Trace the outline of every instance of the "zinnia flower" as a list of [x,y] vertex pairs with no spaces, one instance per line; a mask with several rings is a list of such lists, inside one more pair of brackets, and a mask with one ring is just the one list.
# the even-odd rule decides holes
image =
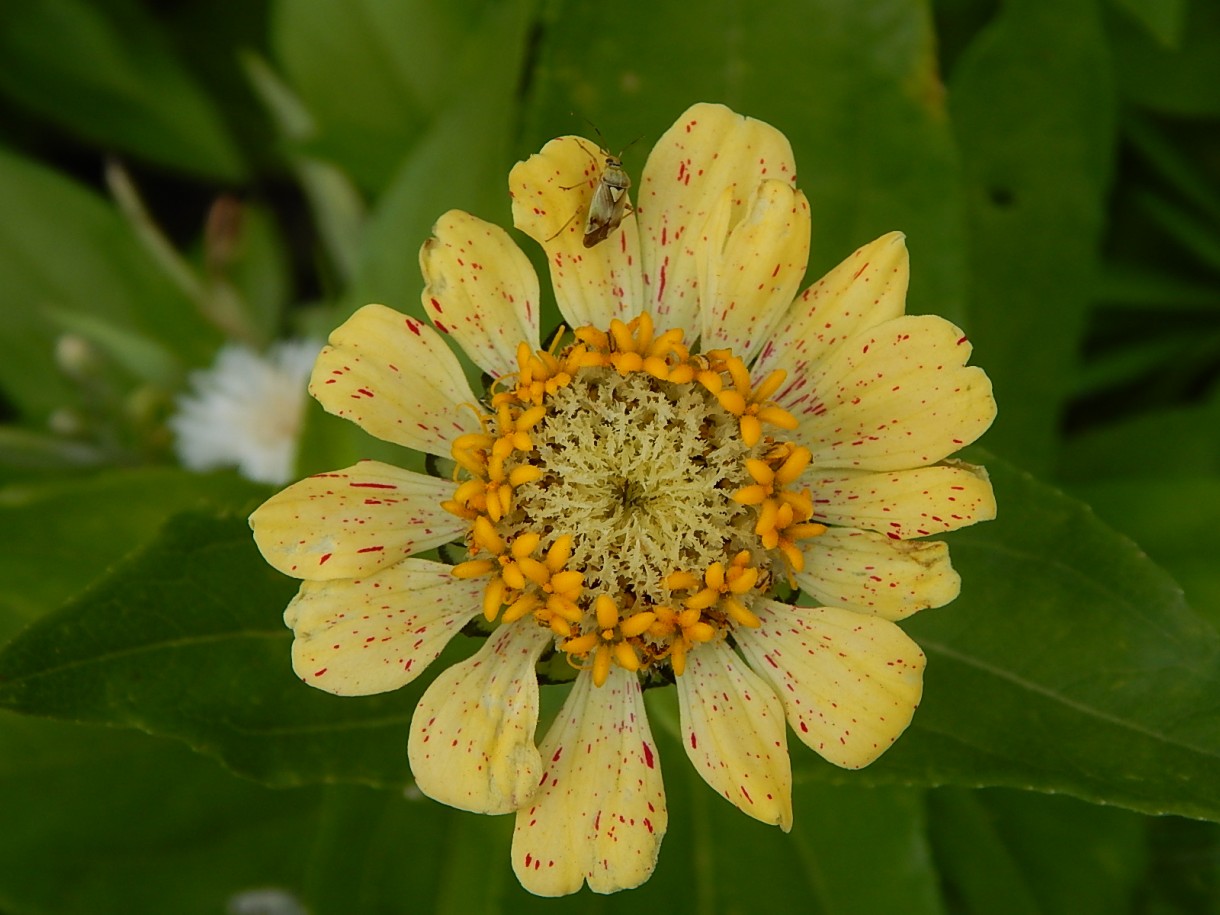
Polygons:
[[175,449],[182,464],[190,470],[204,471],[235,466],[243,476],[257,482],[280,484],[292,479],[305,403],[303,387],[321,346],[316,340],[291,340],[273,344],[264,355],[241,343],[222,346],[211,368],[190,374],[191,391],[177,398],[177,411],[167,422],[175,436]]
[[[835,765],[856,769],[879,757],[907,726],[920,699],[924,655],[894,621],[953,599],[960,588],[944,543],[920,539],[994,517],[994,496],[983,469],[945,459],[987,429],[996,412],[986,374],[965,364],[971,349],[960,330],[937,316],[904,316],[908,255],[898,232],[867,245],[799,295],[809,248],[809,215],[786,140],[774,127],[701,103],[685,113],[652,150],[640,182],[639,203],[604,240],[585,247],[586,214],[609,155],[580,137],[560,137],[511,171],[514,223],[545,247],[557,302],[569,328],[541,347],[539,283],[526,257],[501,228],[456,210],[442,216],[421,253],[430,326],[377,304],[365,307],[333,333],[314,370],[310,390],[324,406],[380,438],[454,462],[452,474],[430,477],[372,461],[306,479],[266,502],[251,519],[258,545],[273,566],[304,581],[284,617],[295,633],[293,665],[305,682],[343,696],[394,690],[418,676],[458,631],[474,622],[489,635],[475,655],[438,675],[414,712],[407,752],[419,788],[434,799],[471,811],[517,814],[511,862],[524,887],[541,895],[614,891],[643,883],[653,870],[668,820],[658,755],[642,701],[643,687],[676,684],[685,753],[709,785],[750,816],[789,830],[792,818],[787,730]],[[562,709],[537,746],[540,668],[575,675]],[[485,394],[472,392],[447,335],[492,379]],[[416,556],[453,541],[465,552],[455,566]],[[817,607],[789,604],[797,585]]]

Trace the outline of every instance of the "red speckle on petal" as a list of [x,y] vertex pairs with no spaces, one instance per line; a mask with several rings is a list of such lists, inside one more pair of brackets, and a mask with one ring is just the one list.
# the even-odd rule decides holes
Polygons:
[[319,565],[325,564],[331,557],[333,553],[325,553],[320,557],[319,561]]
[[655,768],[655,761],[652,749],[647,742],[643,742],[642,745],[645,757],[645,762],[649,769]]

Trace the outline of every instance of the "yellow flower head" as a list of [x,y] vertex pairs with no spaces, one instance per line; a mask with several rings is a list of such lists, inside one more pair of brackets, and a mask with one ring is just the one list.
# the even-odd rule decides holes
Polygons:
[[[472,620],[491,635],[471,659],[447,669],[430,685],[413,717],[408,756],[420,790],[467,811],[516,814],[513,869],[527,889],[542,895],[613,891],[645,882],[653,870],[668,820],[656,748],[641,688],[676,683],[684,749],[706,782],[746,814],[791,828],[791,778],[786,723],[803,743],[840,767],[866,766],[907,728],[921,695],[924,655],[894,622],[958,595],[959,581],[942,542],[920,539],[994,517],[994,498],[983,469],[946,459],[983,433],[995,417],[987,375],[966,363],[971,352],[961,330],[935,316],[904,316],[909,262],[901,233],[868,244],[800,293],[809,247],[809,214],[784,136],[768,125],[707,103],[691,107],[654,147],[639,182],[638,208],[601,185],[605,159],[588,140],[563,136],[515,167],[510,177],[515,224],[545,248],[555,295],[570,331],[543,349],[538,280],[524,254],[501,228],[456,210],[442,216],[420,254],[432,327],[380,305],[366,306],[331,335],[309,390],[328,409],[381,438],[455,462],[453,478],[428,477],[371,461],[299,482],[265,503],[250,520],[268,562],[304,582],[284,617],[295,633],[294,670],[308,683],[342,696],[386,691],[409,683]],[[576,676],[561,713],[536,746],[538,663],[558,655]],[[474,394],[445,336],[494,379],[486,393]],[[456,541],[467,555],[457,566],[412,557]],[[796,586],[819,606],[798,607],[777,599]],[[616,208],[588,235],[589,206]]]

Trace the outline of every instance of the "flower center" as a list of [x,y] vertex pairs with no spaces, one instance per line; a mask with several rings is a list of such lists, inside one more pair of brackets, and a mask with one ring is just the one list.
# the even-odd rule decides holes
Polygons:
[[548,400],[549,415],[530,432],[535,450],[518,455],[521,462],[540,468],[542,475],[515,491],[515,511],[508,526],[525,530],[573,533],[572,564],[583,572],[585,590],[613,595],[629,592],[654,604],[669,600],[666,577],[677,569],[703,569],[715,561],[745,549],[762,559],[762,547],[748,520],[749,509],[729,498],[733,492],[753,482],[743,464],[752,453],[741,440],[736,420],[698,383],[672,384],[639,371],[623,375],[610,368],[585,368]]
[[574,666],[591,666],[595,684],[604,683],[612,664],[652,674],[683,673],[687,653],[700,643],[731,636],[734,627],[760,624],[750,606],[771,588],[775,570],[786,576],[803,565],[797,541],[823,533],[824,526],[810,522],[814,506],[809,492],[795,486],[810,457],[808,450],[763,433],[763,424],[791,430],[797,421],[768,400],[784,379],[777,371],[755,386],[743,362],[725,350],[692,355],[675,329],[656,335],[646,313],[628,324],[616,320],[607,331],[579,328],[572,343],[560,351],[532,353],[521,344],[516,378],[502,379],[482,416],[485,432],[461,437],[453,444],[453,457],[466,476],[444,508],[472,522],[466,545],[472,558],[453,568],[458,577],[489,577],[482,606],[487,620],[511,623],[531,617],[535,624],[548,627]]

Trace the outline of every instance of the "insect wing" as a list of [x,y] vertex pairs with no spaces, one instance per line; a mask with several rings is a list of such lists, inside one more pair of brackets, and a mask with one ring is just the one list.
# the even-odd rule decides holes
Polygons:
[[602,172],[590,203],[583,239],[584,247],[590,248],[603,241],[622,223],[627,202],[627,192],[631,185],[630,178],[622,168],[620,160],[607,156],[605,167]]

